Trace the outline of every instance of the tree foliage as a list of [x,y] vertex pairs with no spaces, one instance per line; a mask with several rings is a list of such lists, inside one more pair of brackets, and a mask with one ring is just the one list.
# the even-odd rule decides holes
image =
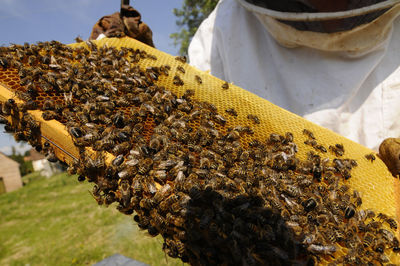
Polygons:
[[33,168],[32,163],[31,161],[25,161],[24,158],[25,156],[29,156],[29,151],[25,152],[23,155],[19,153],[17,153],[16,149],[13,145],[12,148],[12,154],[9,156],[8,157],[17,162],[20,164],[19,167],[21,176],[23,176],[32,172],[33,172]]
[[184,0],[181,9],[174,8],[173,12],[177,19],[176,23],[180,30],[179,32],[173,33],[169,36],[174,40],[174,46],[180,46],[179,53],[181,55],[187,55],[188,46],[193,36],[197,30],[201,23],[211,12],[215,7],[219,0]]

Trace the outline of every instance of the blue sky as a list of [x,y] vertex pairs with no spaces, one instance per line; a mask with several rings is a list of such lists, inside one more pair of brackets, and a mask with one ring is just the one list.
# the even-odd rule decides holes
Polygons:
[[[11,43],[23,44],[25,42],[34,43],[38,41],[44,41],[57,40],[63,43],[70,43],[74,42],[74,38],[79,35],[84,39],[88,38],[94,25],[98,19],[105,15],[112,14],[120,9],[120,0],[0,0],[0,45],[8,46]],[[175,23],[176,18],[173,14],[173,8],[177,8],[181,7],[183,0],[130,0],[131,5],[141,13],[143,21],[149,25],[153,32],[153,39],[157,49],[175,55],[178,53],[178,48],[173,46],[173,40],[168,37],[171,33],[179,31]],[[9,154],[11,150],[11,146],[15,146],[20,150],[26,150],[30,146],[23,147],[14,141],[11,135],[4,133],[3,127],[0,127],[0,151]]]

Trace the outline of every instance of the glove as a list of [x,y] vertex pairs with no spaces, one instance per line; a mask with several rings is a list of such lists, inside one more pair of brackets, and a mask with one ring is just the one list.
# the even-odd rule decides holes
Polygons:
[[394,177],[399,177],[400,173],[400,138],[388,138],[383,141],[379,147],[379,156],[382,160],[387,166]]
[[122,13],[117,12],[113,14],[102,17],[94,26],[91,33],[90,40],[95,40],[101,33],[108,37],[122,37],[127,36],[135,39],[154,47],[152,36],[152,32],[148,25],[142,22],[140,13],[135,9],[128,5],[122,5]]

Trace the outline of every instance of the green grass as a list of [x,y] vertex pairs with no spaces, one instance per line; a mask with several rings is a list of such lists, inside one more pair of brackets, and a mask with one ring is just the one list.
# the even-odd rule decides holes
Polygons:
[[166,257],[162,250],[162,237],[151,238],[146,232],[140,231],[131,216],[123,215],[116,210],[114,205],[107,208],[99,206],[88,192],[93,184],[79,184],[75,176],[69,176],[65,173],[53,176],[49,180],[34,173],[24,177],[28,181],[26,186],[16,191],[0,195],[0,265],[90,265],[116,253],[138,260],[151,265],[182,265],[182,262]]

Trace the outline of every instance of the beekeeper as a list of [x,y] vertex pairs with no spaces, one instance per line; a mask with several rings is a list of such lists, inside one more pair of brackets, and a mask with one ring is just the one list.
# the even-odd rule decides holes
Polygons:
[[267,0],[221,0],[211,14],[201,25],[194,36],[189,48],[189,56],[191,64],[204,71],[209,70],[212,75],[233,83],[260,96],[279,106],[370,148],[377,150],[381,142],[387,137],[400,137],[400,20],[396,18],[400,13],[400,1],[360,0],[287,0],[283,1]]

